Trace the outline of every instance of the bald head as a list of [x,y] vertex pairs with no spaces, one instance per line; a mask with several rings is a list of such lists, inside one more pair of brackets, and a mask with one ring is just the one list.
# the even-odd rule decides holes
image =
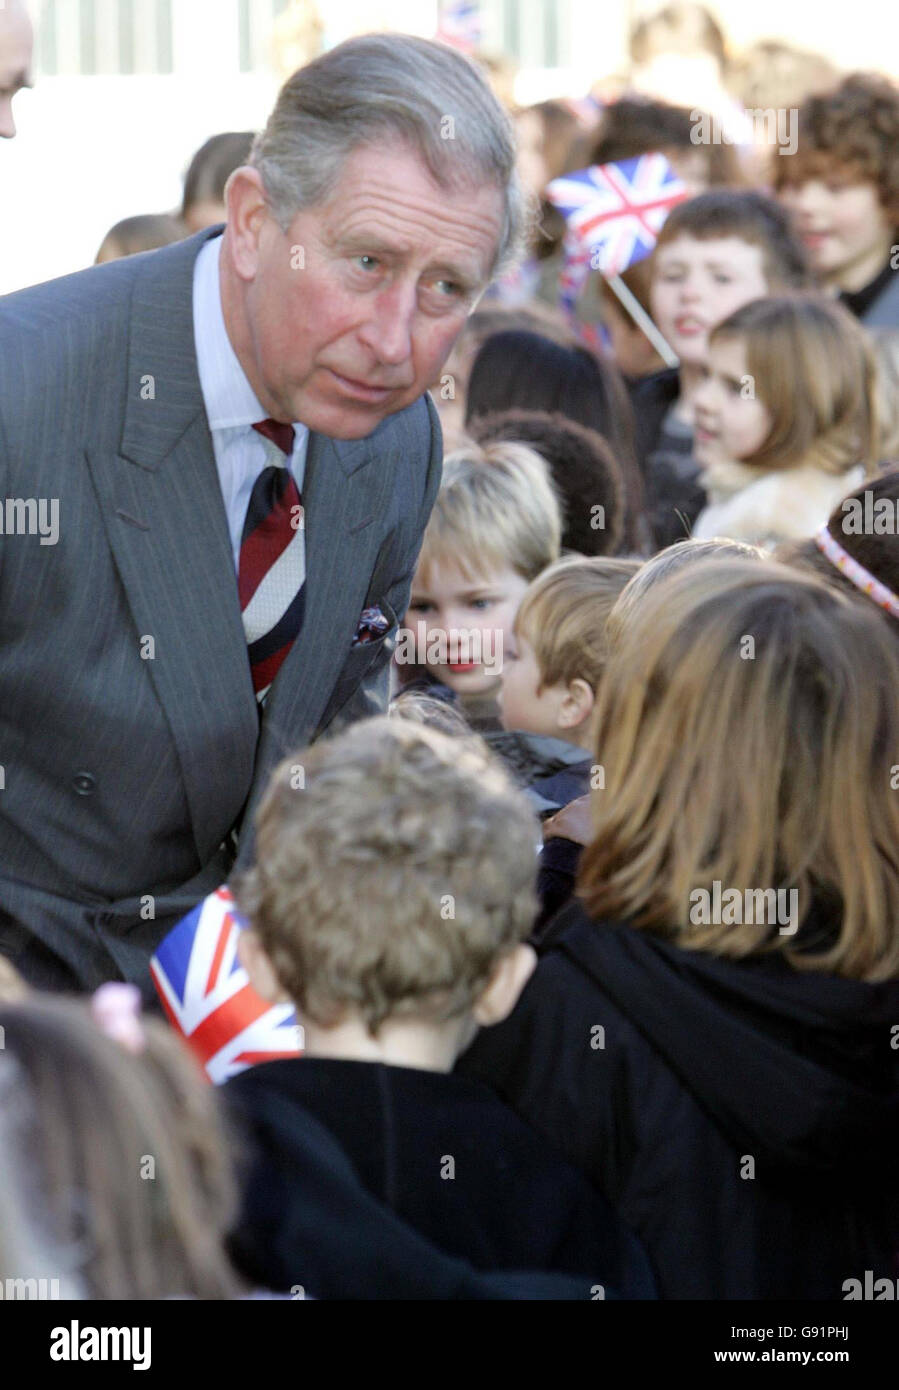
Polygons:
[[11,138],[17,133],[12,111],[12,99],[22,87],[30,85],[33,42],[32,26],[23,0],[0,0],[0,138]]

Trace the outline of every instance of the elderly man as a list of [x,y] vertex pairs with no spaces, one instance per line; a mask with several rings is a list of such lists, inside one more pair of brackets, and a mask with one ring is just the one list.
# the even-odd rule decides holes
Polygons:
[[30,85],[30,73],[33,43],[33,30],[23,0],[0,0],[0,138],[13,138],[17,132],[12,110],[12,102],[19,90]]
[[410,37],[370,35],[340,45],[289,79],[247,165],[233,173],[227,191],[228,222],[181,243],[22,291],[0,302],[0,494],[6,525],[0,546],[0,948],[34,983],[84,989],[121,976],[149,991],[148,958],[172,923],[250,855],[253,810],[273,764],[288,751],[385,706],[389,655],[440,476],[441,438],[434,408],[426,393],[481,292],[520,243],[523,217],[509,121],[476,68],[448,47]]

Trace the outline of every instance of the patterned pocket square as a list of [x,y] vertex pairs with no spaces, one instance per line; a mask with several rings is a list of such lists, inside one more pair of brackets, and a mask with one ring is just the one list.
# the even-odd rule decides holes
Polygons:
[[351,643],[352,647],[371,643],[385,634],[391,626],[391,619],[384,613],[379,605],[374,605],[363,609],[357,629]]

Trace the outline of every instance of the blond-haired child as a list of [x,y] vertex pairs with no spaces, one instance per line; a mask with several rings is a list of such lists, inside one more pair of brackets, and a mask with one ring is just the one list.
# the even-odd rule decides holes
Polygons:
[[441,485],[425,534],[413,582],[405,629],[399,634],[395,656],[402,685],[409,684],[408,676],[425,674],[426,682],[445,687],[477,729],[499,728],[496,704],[504,655],[518,606],[528,584],[559,556],[562,526],[560,509],[546,463],[536,451],[522,444],[502,441],[481,446],[470,443],[446,457]]
[[[526,731],[537,738],[545,772],[530,779],[527,792],[541,817],[551,816],[589,791],[595,759],[592,715],[607,656],[606,622],[621,592],[642,566],[640,561],[602,557],[571,557],[550,566],[526,591],[514,624],[512,649],[506,652],[500,704],[506,729]],[[548,838],[539,857],[538,890],[541,906],[534,928],[537,935],[571,893],[581,845],[561,835]]]

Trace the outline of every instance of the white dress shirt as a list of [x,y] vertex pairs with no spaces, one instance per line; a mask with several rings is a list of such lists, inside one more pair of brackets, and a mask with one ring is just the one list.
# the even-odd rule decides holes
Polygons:
[[[256,397],[228,338],[221,302],[219,279],[219,262],[222,240],[220,235],[208,241],[197,255],[193,281],[193,321],[199,376],[231,538],[235,567],[237,573],[242,532],[253,485],[267,462],[266,442],[251,426],[267,417]],[[294,446],[288,465],[298,488],[302,493],[309,431],[305,425],[294,421]]]

